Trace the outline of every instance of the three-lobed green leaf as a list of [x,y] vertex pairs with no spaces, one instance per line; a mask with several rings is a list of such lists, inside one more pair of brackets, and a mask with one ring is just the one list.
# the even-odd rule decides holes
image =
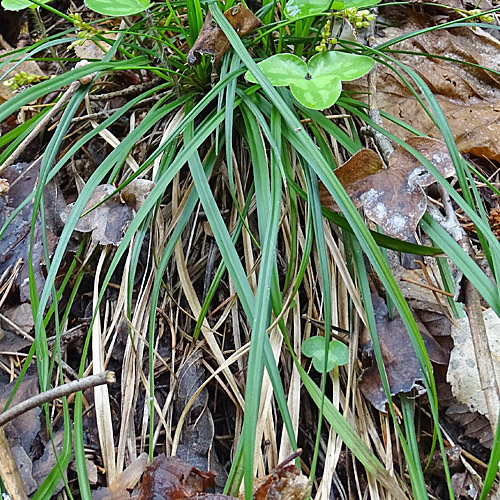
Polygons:
[[[302,351],[305,356],[312,358],[314,368],[319,372],[323,372],[325,365],[325,338],[320,336],[314,336],[306,340],[302,345]],[[341,366],[347,364],[349,360],[349,351],[346,345],[339,341],[334,339],[329,342],[328,358],[326,368],[327,372],[331,371],[335,366]]]
[[[292,93],[299,102],[310,109],[322,109],[332,106],[340,95],[342,88],[341,81],[349,81],[361,77],[372,69],[374,62],[370,57],[346,53],[338,51],[329,51],[315,55],[306,63],[299,57],[293,54],[277,54],[266,59],[258,64],[260,68],[273,86],[289,86]],[[247,71],[245,77],[249,82],[258,83],[251,72]]]

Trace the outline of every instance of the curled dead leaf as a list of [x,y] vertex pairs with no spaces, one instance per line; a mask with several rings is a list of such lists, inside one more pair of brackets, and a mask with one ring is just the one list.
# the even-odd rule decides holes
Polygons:
[[[201,61],[201,55],[207,54],[212,56],[212,65],[217,66],[225,53],[230,47],[230,43],[223,31],[218,25],[214,25],[211,12],[209,10],[201,30],[195,43],[189,52],[187,58],[187,62],[191,65],[198,65]],[[257,28],[262,26],[262,22],[242,3],[238,3],[237,5],[227,10],[224,15],[236,32],[241,37],[247,35]]]
[[[403,321],[397,313],[393,318],[389,320],[387,307],[383,299],[377,296],[372,297],[380,346],[391,394],[407,393],[414,389],[421,393],[426,392],[419,382],[423,380],[423,375],[412,344]],[[364,371],[359,382],[359,387],[367,399],[380,411],[386,411],[387,400],[382,385],[378,369],[373,359],[373,365]],[[430,359],[433,363],[445,365],[448,360],[446,353],[436,341],[426,330],[423,325],[419,323],[419,328]],[[373,358],[373,347],[369,332],[365,329],[362,334],[360,343],[365,355]]]
[[[434,178],[419,161],[402,147],[397,147],[389,159],[389,166],[385,168],[378,154],[371,150],[361,150],[334,172],[357,208],[363,206],[366,216],[379,225],[387,235],[397,238],[407,240],[411,238],[415,231],[418,223],[426,211],[426,198],[423,188],[435,182]],[[453,175],[455,170],[445,144],[439,140],[420,137],[409,138],[407,143],[418,151],[446,177]],[[324,185],[320,183],[320,196],[322,205],[336,211],[340,210]]]
[[[83,214],[75,227],[76,232],[92,233],[92,239],[97,243],[103,245],[119,245],[127,227],[154,186],[154,182],[143,179],[135,179],[119,193],[115,194],[107,199],[116,189],[113,185],[106,184],[98,186],[85,206]],[[61,215],[62,220],[66,221],[74,205],[70,203]]]
[[185,498],[196,497],[215,485],[215,474],[212,472],[205,472],[183,462],[175,457],[166,458],[164,454],[156,457],[151,464],[148,465],[144,474],[141,490],[139,496],[139,500],[152,500],[156,499],[175,500]]

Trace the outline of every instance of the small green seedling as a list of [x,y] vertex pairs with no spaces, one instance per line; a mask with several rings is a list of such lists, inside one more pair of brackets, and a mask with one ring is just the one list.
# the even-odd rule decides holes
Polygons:
[[[310,109],[324,109],[333,105],[339,97],[342,89],[341,81],[348,81],[356,79],[369,72],[375,64],[370,57],[346,53],[338,51],[330,51],[316,54],[306,63],[299,57],[293,54],[278,54],[270,57],[257,64],[273,86],[289,86],[292,93],[299,102]],[[251,71],[247,70],[245,77],[249,82],[258,83]]]
[[[302,345],[302,353],[306,356],[312,358],[314,368],[319,372],[323,372],[325,364],[325,338],[320,336],[314,336],[306,340]],[[326,368],[327,372],[331,371],[336,366],[341,366],[347,364],[349,360],[349,351],[346,345],[339,341],[334,339],[329,342],[328,358]]]

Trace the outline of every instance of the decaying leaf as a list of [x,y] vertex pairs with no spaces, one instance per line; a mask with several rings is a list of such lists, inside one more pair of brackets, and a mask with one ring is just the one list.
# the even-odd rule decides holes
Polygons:
[[6,179],[2,178],[0,178],[0,196],[2,196],[8,193],[10,187],[9,183]]
[[93,500],[122,500],[130,498],[129,490],[133,490],[141,479],[148,462],[148,458],[147,453],[143,452],[140,456],[135,459],[124,471],[119,474],[108,487],[99,488],[93,495]]
[[481,446],[491,450],[494,442],[494,437],[491,425],[487,418],[478,412],[470,410],[465,404],[460,402],[453,396],[450,384],[445,382],[437,383],[439,408],[440,414],[445,414],[447,419],[457,426],[460,426],[463,430],[456,441],[460,444],[470,438],[478,441]]
[[[201,61],[201,55],[207,54],[212,56],[212,65],[217,66],[225,53],[230,47],[230,43],[222,30],[218,25],[214,25],[211,12],[209,10],[201,30],[195,43],[189,52],[187,58],[187,62],[191,65],[198,65]],[[262,26],[262,22],[242,3],[238,3],[237,5],[227,10],[224,15],[236,32],[241,37],[247,35],[257,28]]]
[[[60,456],[64,442],[64,428],[61,428],[53,434],[53,439],[54,447],[50,441],[46,444],[44,453],[38,460],[33,463],[33,477],[40,488],[40,486],[57,464],[57,457]],[[56,494],[63,489],[64,485],[63,479],[61,479],[56,488],[54,494]],[[65,477],[68,471],[64,471]]]
[[[304,500],[309,497],[310,491],[310,482],[308,478],[300,472],[296,465],[292,464],[290,465],[278,466],[274,471],[263,479],[254,479],[254,500]],[[240,493],[239,500],[244,500],[244,493]]]
[[[434,178],[420,162],[402,147],[397,147],[389,159],[389,167],[385,168],[379,155],[371,150],[361,150],[334,172],[357,208],[363,206],[366,216],[379,225],[387,235],[406,240],[414,234],[417,224],[426,211],[426,198],[423,188],[435,182]],[[418,151],[446,177],[452,175],[455,170],[444,143],[436,139],[413,137],[406,142]],[[320,193],[322,205],[338,211],[338,207],[324,186],[320,183]]]
[[[424,387],[418,382],[424,379],[412,344],[403,321],[399,315],[395,314],[392,320],[388,318],[388,311],[384,300],[377,296],[372,296],[378,335],[385,368],[391,392],[391,395],[410,392],[414,388],[422,393]],[[373,347],[369,333],[366,329],[362,334],[361,343],[364,353],[372,358],[374,365],[364,371],[359,382],[359,386],[364,395],[376,409],[384,412],[387,401],[382,385],[379,372],[373,357]],[[431,362],[445,365],[448,360],[446,354],[440,346],[426,330],[423,325],[418,325]]]
[[195,497],[203,493],[209,488],[213,488],[215,484],[215,474],[212,472],[205,472],[186,464],[175,457],[166,458],[163,453],[154,459],[152,463],[148,465],[144,474],[141,488],[139,496],[139,500],[179,500],[185,498]]
[[[5,434],[11,445],[20,444],[27,453],[29,453],[34,440],[41,427],[39,416],[41,411],[40,408],[35,408],[8,422],[4,427]],[[11,407],[38,394],[39,392],[38,378],[34,375],[26,375],[21,382],[12,400]],[[0,394],[0,410],[3,410],[10,396],[16,382],[14,382],[2,387]]]
[[[82,40],[82,43],[77,43],[73,48],[77,56],[82,59],[95,59],[100,60],[104,57],[105,53],[94,41],[90,39]],[[110,45],[115,41],[117,37],[117,33],[102,33],[101,35],[110,40]]]
[[[204,387],[194,400],[188,410],[182,423],[182,431],[176,452],[176,456],[186,463],[201,470],[212,470],[217,474],[215,479],[217,491],[222,491],[225,485],[227,474],[220,463],[213,447],[213,442],[215,431],[212,415],[208,406],[208,390]],[[202,351],[197,350],[187,358],[179,372],[175,389],[175,396],[174,401],[175,415],[179,418],[186,408],[192,398],[206,379],[206,372],[202,362]]]
[[[12,271],[16,263],[20,260],[22,264],[28,263],[29,247],[29,235],[32,217],[33,204],[31,201],[21,210],[5,230],[0,243],[0,276],[9,268]],[[38,161],[32,164],[22,162],[9,166],[2,174],[10,185],[9,192],[0,197],[0,226],[2,226],[14,211],[34,189],[38,177],[40,162]],[[33,267],[37,288],[40,292],[45,282],[41,267],[43,256],[42,240],[38,220],[35,227],[35,236],[33,246]],[[27,302],[30,297],[28,282],[29,271],[28,266],[22,265],[16,278],[16,283],[20,288],[21,302]]]
[[[500,42],[481,29],[464,27],[456,27],[451,30],[443,29],[428,31],[403,41],[390,48],[401,52],[391,55],[406,64],[424,80],[437,100],[446,117],[458,148],[462,154],[469,153],[496,161],[500,160],[500,143],[498,139],[500,132],[500,75],[480,69],[480,65],[500,72]],[[411,126],[432,137],[441,137],[440,132],[410,91],[393,71],[383,65],[379,65],[377,76],[377,103],[379,108]],[[403,26],[386,28],[384,38],[377,38],[377,43],[383,43],[409,32],[414,32],[434,24],[434,20],[429,16],[411,11],[405,11]],[[413,133],[384,118],[383,126],[390,132],[403,139],[410,137]],[[365,78],[345,85],[346,90],[366,93],[368,89]],[[436,55],[442,59],[412,55],[411,52]],[[454,58],[476,66],[451,62],[448,58]]]
[[476,483],[473,477],[468,470],[464,472],[460,473],[456,472],[451,479],[451,483],[455,497],[456,499],[476,498],[481,490],[481,485]]
[[[489,417],[484,393],[481,387],[468,318],[457,319],[457,325],[452,327],[451,333],[454,343],[454,347],[451,353],[447,376],[447,380],[451,386],[453,394],[457,400],[466,404],[469,408]],[[491,308],[483,313],[484,322],[492,355],[492,360],[497,380],[500,380],[500,320]],[[497,418],[499,409],[496,407],[494,418],[495,423]]]
[[[121,193],[117,193],[100,205],[103,201],[115,191],[115,186],[106,184],[98,186],[87,203],[82,216],[76,225],[75,230],[83,233],[91,232],[93,241],[101,245],[119,245],[126,229],[154,185],[152,181],[141,179],[135,179]],[[64,221],[69,216],[74,204],[69,204],[61,215]]]

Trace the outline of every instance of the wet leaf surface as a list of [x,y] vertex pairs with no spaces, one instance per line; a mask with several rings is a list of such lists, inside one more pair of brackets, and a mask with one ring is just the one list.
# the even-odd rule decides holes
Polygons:
[[[187,58],[187,62],[191,65],[196,65],[200,63],[202,55],[211,55],[213,66],[218,66],[222,57],[230,47],[230,43],[225,35],[218,25],[214,25],[211,12],[209,10],[201,30],[195,43],[189,52]],[[247,35],[262,25],[262,23],[247,7],[240,3],[228,10],[223,14],[240,37]]]
[[[406,240],[412,237],[419,221],[426,211],[427,201],[423,188],[435,182],[434,178],[420,162],[402,147],[397,147],[389,159],[389,166],[385,168],[379,155],[371,150],[361,150],[334,172],[357,208],[363,206],[366,216],[379,225],[387,235]],[[418,151],[446,177],[452,175],[455,170],[444,143],[434,139],[414,137],[406,142]],[[333,210],[340,210],[324,186],[320,183],[320,193],[322,205]]]
[[[400,316],[395,314],[392,320],[388,318],[388,312],[387,307],[383,299],[377,296],[372,296],[378,333],[382,356],[389,384],[391,395],[409,392],[413,389],[422,390],[422,384],[418,383],[424,379],[421,370],[406,328]],[[386,411],[387,400],[382,385],[379,372],[373,354],[373,346],[368,332],[366,328],[362,333],[360,345],[363,350],[364,354],[372,358],[373,365],[364,371],[359,382],[360,389],[373,406],[381,411]],[[435,363],[446,365],[448,361],[448,357],[439,344],[426,331],[423,325],[419,326],[430,360]]]

